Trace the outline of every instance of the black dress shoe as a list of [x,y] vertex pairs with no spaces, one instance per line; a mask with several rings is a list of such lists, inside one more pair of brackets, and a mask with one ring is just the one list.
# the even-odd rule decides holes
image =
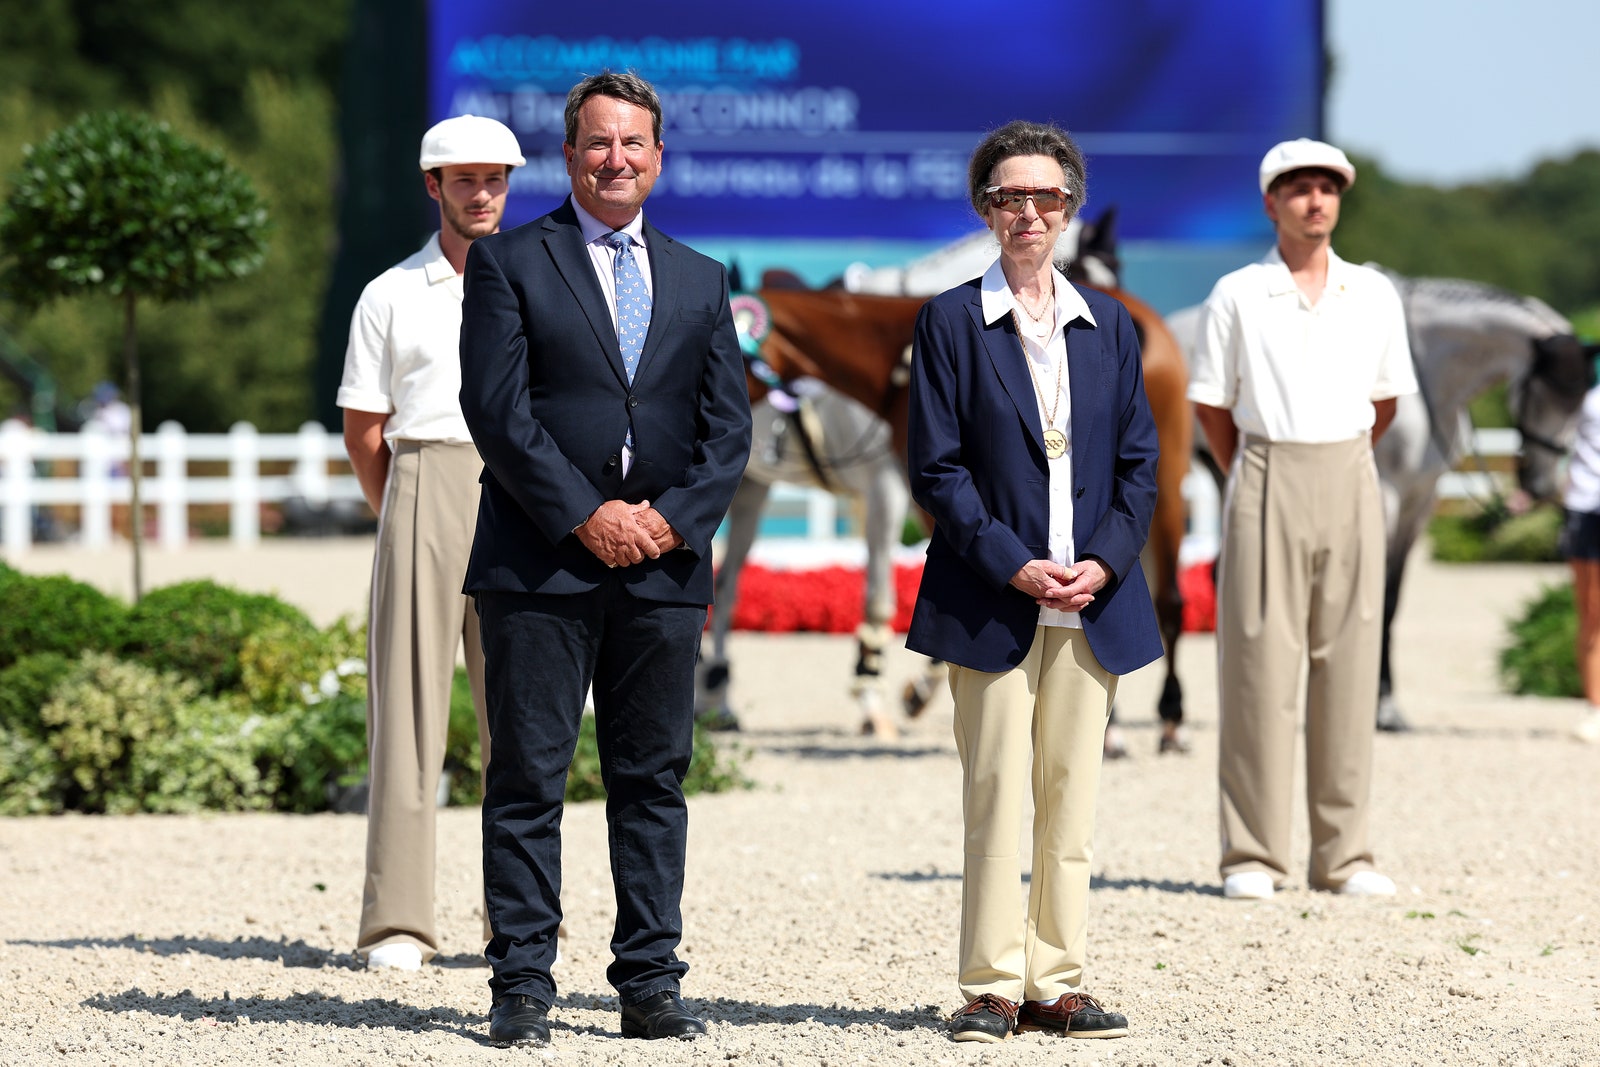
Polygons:
[[528,995],[505,995],[496,999],[491,1012],[489,1026],[489,1039],[492,1044],[502,1047],[513,1046],[545,1047],[550,1043],[550,1030],[547,1007]]
[[668,990],[655,994],[634,1005],[625,1005],[621,1011],[621,1031],[624,1037],[640,1037],[652,1039],[671,1037],[686,1039],[696,1038],[708,1032],[703,1021],[688,1011],[678,993]]

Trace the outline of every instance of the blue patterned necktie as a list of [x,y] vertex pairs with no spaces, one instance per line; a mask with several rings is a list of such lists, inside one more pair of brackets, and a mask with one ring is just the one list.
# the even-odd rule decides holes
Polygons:
[[[616,252],[614,263],[614,284],[616,297],[618,342],[630,387],[633,381],[648,330],[652,301],[631,248],[632,237],[618,230],[604,239]],[[631,421],[624,442],[625,456],[635,448]],[[625,458],[624,473],[629,464]]]
[[614,265],[614,277],[617,311],[617,332],[619,345],[629,383],[632,383],[649,326],[652,299],[646,287],[631,247],[632,239],[628,234],[618,231],[606,236],[606,243],[616,250]]

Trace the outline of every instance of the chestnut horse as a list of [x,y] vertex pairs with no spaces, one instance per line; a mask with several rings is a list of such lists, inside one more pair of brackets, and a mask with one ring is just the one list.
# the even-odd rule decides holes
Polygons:
[[[859,294],[838,290],[763,289],[760,293],[771,315],[770,332],[761,346],[761,358],[784,380],[813,376],[861,403],[889,422],[898,454],[905,456],[910,352],[916,315],[926,298]],[[1161,316],[1141,300],[1118,289],[1105,289],[1127,308],[1140,338],[1145,389],[1159,435],[1158,499],[1144,558],[1166,651],[1166,675],[1158,707],[1162,723],[1162,751],[1180,747],[1178,728],[1183,719],[1181,687],[1175,672],[1175,649],[1181,630],[1183,602],[1178,587],[1179,551],[1186,528],[1186,505],[1181,489],[1191,458],[1193,421],[1186,395],[1188,372],[1181,351]]]

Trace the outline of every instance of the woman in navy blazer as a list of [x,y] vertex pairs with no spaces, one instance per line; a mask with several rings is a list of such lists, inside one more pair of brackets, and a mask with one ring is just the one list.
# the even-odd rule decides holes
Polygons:
[[[952,1018],[952,1037],[961,1041],[999,1041],[1018,1028],[1045,1029],[1076,1038],[1126,1035],[1127,1019],[1083,992],[1094,809],[1103,739],[1118,676],[1156,659],[1163,651],[1139,560],[1156,496],[1157,435],[1144,393],[1137,339],[1125,308],[1109,296],[1073,286],[1051,263],[1057,237],[1084,200],[1085,170],[1081,151],[1055,126],[1015,121],[989,135],[975,150],[969,168],[970,201],[1000,242],[1000,257],[986,274],[929,300],[918,317],[910,394],[909,470],[913,495],[936,523],[906,645],[950,662],[956,738],[963,766],[964,864],[959,968],[964,1006]],[[1035,806],[1031,876],[1026,908],[1020,904],[1022,810],[1030,782]]]

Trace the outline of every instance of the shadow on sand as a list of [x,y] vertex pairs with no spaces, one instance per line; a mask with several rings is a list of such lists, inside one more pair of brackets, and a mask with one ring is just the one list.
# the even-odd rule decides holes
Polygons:
[[[1221,884],[1200,884],[1191,882],[1129,878],[1107,878],[1094,875],[1091,879],[1091,890],[1111,892],[1142,889],[1175,894],[1189,894],[1205,896],[1222,896]],[[963,875],[958,871],[944,871],[929,869],[914,871],[885,871],[871,872],[868,876],[877,880],[913,884],[944,882],[959,882]],[[1025,886],[1031,882],[1031,872],[1022,871],[1021,882]]]
[[136,987],[117,993],[94,995],[81,1002],[82,1006],[115,1014],[139,1012],[185,1021],[217,1024],[256,1023],[295,1023],[360,1028],[380,1028],[417,1033],[430,1032],[452,1033],[487,1046],[487,1012],[468,1014],[443,1006],[428,1008],[384,998],[350,1000],[313,991],[281,997],[199,997],[186,990],[178,993],[148,993]]
[[[141,1012],[197,1024],[294,1023],[360,1028],[380,1028],[413,1033],[446,1032],[487,1047],[487,1004],[483,1013],[467,1013],[445,1006],[421,1007],[385,998],[353,1000],[311,992],[282,997],[204,998],[185,990],[178,993],[148,993],[136,987],[117,993],[91,996],[81,1006],[114,1014]],[[866,1009],[810,1004],[773,1005],[725,998],[690,998],[688,1005],[712,1023],[739,1026],[788,1025],[803,1021],[834,1027],[875,1026],[899,1032],[941,1027],[944,1015],[936,1004],[902,1009]],[[608,1025],[575,1025],[561,1018],[562,1010],[619,1012],[616,997],[558,996],[551,1022],[553,1031],[623,1040],[618,1030]]]
[[953,742],[947,745],[933,744],[917,739],[890,741],[840,729],[820,728],[766,730],[744,730],[732,735],[743,746],[772,755],[818,760],[873,759],[906,759],[956,755]]
[[[167,957],[196,954],[223,959],[255,959],[279,962],[291,968],[362,970],[365,965],[353,952],[339,952],[310,945],[302,940],[288,941],[259,938],[238,938],[231,941],[183,936],[152,938],[130,935],[118,938],[78,938],[41,941],[18,939],[6,943],[22,946],[64,949],[123,949]],[[430,966],[456,968],[487,967],[481,952],[451,955],[437,955],[430,962]]]

